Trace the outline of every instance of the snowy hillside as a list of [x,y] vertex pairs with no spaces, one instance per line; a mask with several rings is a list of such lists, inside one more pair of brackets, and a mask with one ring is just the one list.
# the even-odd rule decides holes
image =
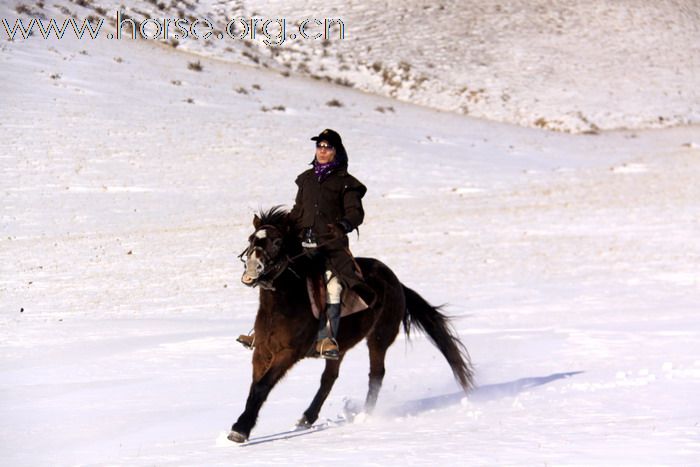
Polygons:
[[[574,135],[487,121],[407,103],[321,80],[242,65],[151,42],[30,39],[0,42],[0,140],[0,231],[0,465],[542,465],[694,465],[700,457],[700,325],[697,319],[700,287],[700,130],[695,126]],[[253,325],[258,293],[239,284],[242,267],[235,257],[245,245],[255,210],[293,201],[295,175],[305,169],[314,152],[309,137],[328,126],[341,132],[349,153],[351,172],[367,185],[366,221],[351,247],[357,255],[377,257],[393,268],[400,279],[435,304],[444,303],[475,364],[478,388],[466,398],[459,393],[448,366],[425,336],[399,337],[387,355],[387,373],[376,412],[362,421],[290,440],[245,447],[224,441],[227,430],[242,410],[250,381],[250,354],[233,340]],[[268,399],[252,438],[285,430],[298,419],[316,390],[323,363],[307,359],[294,368]],[[367,351],[362,344],[349,354],[320,417],[332,418],[342,411],[344,399],[363,400],[367,384]],[[0,6],[0,19],[13,17],[15,4]],[[698,92],[669,78],[661,84]],[[674,109],[675,96],[658,103]],[[68,2],[59,4],[74,11],[84,8]]]
[[[616,1],[511,0],[503,3],[468,0],[385,2],[306,0],[269,0],[264,2],[209,0],[138,1],[125,3],[117,0],[82,0],[21,8],[7,16],[12,20],[29,12],[53,19],[71,14],[79,18],[105,19],[105,28],[113,30],[118,9],[137,21],[185,18],[191,23],[198,19],[208,19],[221,37],[198,40],[169,37],[164,43],[192,52],[242,64],[275,70],[282,76],[301,75],[433,108],[496,121],[570,132],[596,132],[607,129],[657,128],[700,122],[700,5],[694,0],[664,0],[652,2]],[[341,18],[345,26],[342,41],[339,26],[330,28],[330,38],[302,39],[297,26],[310,19]],[[259,19],[256,38],[251,40],[239,20]],[[313,23],[306,30],[311,38],[324,29]],[[153,22],[144,29],[152,38],[156,32]],[[284,40],[278,37],[282,18],[285,22]],[[235,24],[230,35],[224,34],[229,20]],[[267,40],[261,26],[270,19]]]

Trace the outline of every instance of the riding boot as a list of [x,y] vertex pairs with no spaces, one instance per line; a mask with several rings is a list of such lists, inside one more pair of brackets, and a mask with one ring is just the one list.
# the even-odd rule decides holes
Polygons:
[[319,319],[319,324],[317,336],[317,340],[320,340],[326,337],[328,337],[327,322],[327,315],[325,310],[320,312]]
[[[338,302],[337,304],[327,304],[325,314],[328,320],[328,327],[325,326],[325,319],[321,320],[316,348],[316,351],[322,358],[335,360],[339,358],[339,348],[336,339],[338,333],[341,311],[341,306]],[[330,333],[328,330],[330,327]]]

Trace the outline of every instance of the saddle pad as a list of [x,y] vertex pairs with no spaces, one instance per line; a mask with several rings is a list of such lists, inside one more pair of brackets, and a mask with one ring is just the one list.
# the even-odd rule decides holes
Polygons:
[[[368,306],[361,297],[350,288],[344,287],[341,293],[341,317],[343,317],[361,311],[366,310]],[[325,309],[326,295],[325,286],[319,287],[314,293],[314,281],[307,277],[307,289],[312,307],[312,311],[316,319],[319,319],[321,309]]]

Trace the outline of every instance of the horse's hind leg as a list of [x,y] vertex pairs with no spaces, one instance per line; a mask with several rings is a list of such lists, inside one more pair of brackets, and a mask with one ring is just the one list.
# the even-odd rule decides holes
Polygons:
[[367,341],[368,343],[370,363],[369,382],[369,386],[365,404],[365,413],[371,413],[376,405],[378,394],[381,388],[385,372],[384,362],[388,346],[383,345],[381,341],[374,336],[369,336]]
[[297,426],[310,426],[316,421],[320,412],[322,406],[330,392],[339,374],[339,367],[345,354],[341,354],[339,360],[326,360],[326,365],[323,373],[321,377],[321,384],[312,402],[298,422]]

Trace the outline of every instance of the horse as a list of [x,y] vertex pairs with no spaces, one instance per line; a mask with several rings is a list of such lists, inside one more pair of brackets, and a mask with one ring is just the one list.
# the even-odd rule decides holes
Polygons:
[[[298,228],[290,219],[286,210],[276,206],[253,217],[254,232],[250,236],[248,246],[240,256],[246,265],[241,280],[248,287],[260,286],[259,305],[254,325],[255,339],[252,360],[252,381],[244,410],[232,427],[227,439],[240,443],[247,441],[258,417],[259,412],[269,393],[295,363],[310,355],[315,343],[319,323],[313,314],[307,279],[317,280],[324,267],[302,248]],[[357,257],[356,261],[367,284],[377,296],[369,308],[343,317],[336,338],[340,348],[340,357],[336,360],[326,360],[319,387],[312,401],[297,423],[298,428],[310,427],[315,421],[338,376],[341,363],[346,353],[365,338],[369,351],[369,386],[364,405],[364,412],[370,414],[375,406],[385,373],[385,354],[398,335],[402,323],[408,340],[412,325],[426,333],[448,362],[456,380],[466,394],[473,386],[473,370],[468,352],[453,330],[448,317],[413,290],[403,285],[389,267],[376,259]]]

